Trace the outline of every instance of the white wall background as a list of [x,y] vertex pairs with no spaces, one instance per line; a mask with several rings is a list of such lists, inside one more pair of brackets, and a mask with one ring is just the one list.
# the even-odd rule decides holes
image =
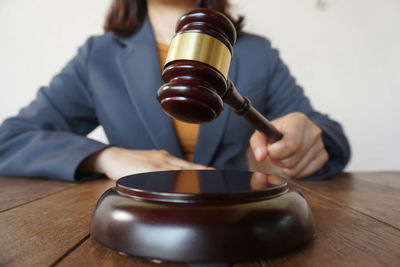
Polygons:
[[[353,153],[352,161],[346,170],[400,170],[400,158],[397,154],[400,150],[400,62],[400,0],[232,0],[235,11],[246,16],[246,30],[266,36],[272,41],[273,46],[279,49],[284,60],[289,66],[298,83],[303,86],[316,108],[325,112],[341,122],[351,142]],[[33,98],[39,86],[47,85],[50,80],[75,53],[77,47],[83,43],[89,35],[101,33],[104,16],[111,0],[0,0],[0,121],[16,113]],[[104,141],[101,131],[97,131],[91,135]]]

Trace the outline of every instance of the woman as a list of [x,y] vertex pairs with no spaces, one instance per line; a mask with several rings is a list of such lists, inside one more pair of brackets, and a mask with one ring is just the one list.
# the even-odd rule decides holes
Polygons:
[[[241,93],[249,98],[257,109],[268,117],[283,135],[283,139],[269,146],[263,134],[254,131],[244,119],[231,113],[227,107],[220,117],[212,122],[199,126],[192,126],[173,121],[163,113],[156,99],[156,91],[160,86],[160,65],[167,49],[167,45],[173,37],[175,24],[180,16],[196,7],[214,8],[228,15],[228,1],[130,0],[114,0],[106,21],[104,35],[90,38],[78,53],[52,81],[48,87],[40,89],[36,99],[16,116],[5,121],[0,129],[0,175],[9,176],[45,177],[67,180],[82,180],[101,173],[112,179],[139,172],[175,169],[197,169],[208,168],[243,169],[247,167],[246,152],[249,140],[257,160],[261,161],[268,157],[288,175],[299,178],[322,179],[343,169],[349,159],[349,146],[339,124],[313,110],[309,102],[267,40],[257,36],[241,33],[235,46],[229,76]],[[84,137],[98,125],[102,125],[111,145],[104,144]],[[237,20],[235,24],[239,30],[241,20]]]

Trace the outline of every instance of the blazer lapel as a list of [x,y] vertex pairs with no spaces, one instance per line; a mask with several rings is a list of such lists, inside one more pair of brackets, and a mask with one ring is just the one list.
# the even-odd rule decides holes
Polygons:
[[156,148],[169,151],[173,156],[182,157],[182,155],[171,120],[162,110],[156,98],[157,91],[161,84],[161,79],[159,62],[153,32],[148,17],[141,28],[130,38],[119,40],[127,46],[117,57],[117,63],[129,92],[130,97],[143,124]]
[[[200,126],[199,134],[196,145],[193,161],[204,165],[209,166],[223,136],[224,131],[228,120],[232,112],[231,107],[224,103],[224,109],[220,116],[216,119],[208,123],[204,124]],[[235,83],[237,79],[238,58],[234,55],[231,61],[229,73],[229,79]]]

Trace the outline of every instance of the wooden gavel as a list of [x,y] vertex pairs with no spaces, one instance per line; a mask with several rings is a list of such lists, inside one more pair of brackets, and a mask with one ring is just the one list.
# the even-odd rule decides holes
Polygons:
[[249,121],[253,126],[267,137],[270,144],[282,139],[282,134],[262,115],[254,108],[246,97],[241,96],[234,85],[228,78],[228,73],[233,50],[233,46],[236,41],[236,30],[231,20],[221,13],[211,9],[196,9],[182,16],[176,24],[176,34],[172,40],[162,74],[163,85],[158,90],[157,98],[164,112],[176,119],[190,123],[203,123],[211,121],[218,117],[223,109],[223,101],[231,106],[236,114],[241,115]]

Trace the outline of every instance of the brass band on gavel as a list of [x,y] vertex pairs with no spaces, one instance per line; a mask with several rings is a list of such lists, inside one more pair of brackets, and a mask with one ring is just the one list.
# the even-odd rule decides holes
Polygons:
[[170,62],[178,60],[193,60],[208,64],[220,72],[227,80],[232,55],[227,46],[219,40],[207,34],[192,32],[186,32],[175,36],[172,40],[164,67]]

